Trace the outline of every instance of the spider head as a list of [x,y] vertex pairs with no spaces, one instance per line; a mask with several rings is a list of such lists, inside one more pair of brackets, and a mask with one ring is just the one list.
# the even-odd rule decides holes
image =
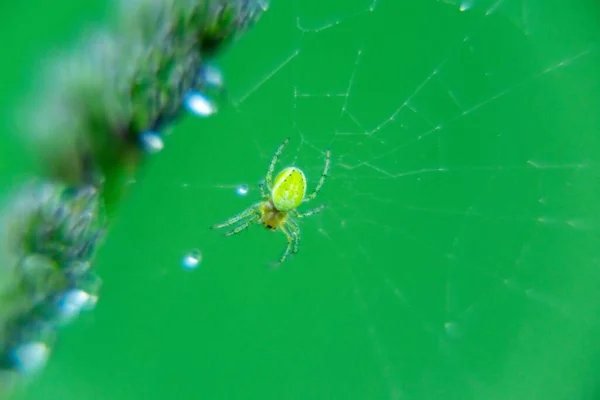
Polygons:
[[283,214],[277,211],[272,202],[269,200],[261,203],[260,207],[261,217],[261,222],[267,229],[272,231],[276,230],[281,223],[281,221]]

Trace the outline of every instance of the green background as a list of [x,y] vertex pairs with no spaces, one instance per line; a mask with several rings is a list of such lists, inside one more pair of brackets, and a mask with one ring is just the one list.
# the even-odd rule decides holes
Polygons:
[[[166,140],[165,150],[151,158],[123,206],[96,264],[105,282],[98,308],[65,329],[45,371],[17,397],[23,399],[532,399],[596,399],[600,394],[598,379],[600,359],[599,154],[600,138],[599,5],[593,0],[471,0],[459,1],[297,0],[275,2],[253,30],[216,60],[226,76],[229,99],[211,119],[185,117]],[[72,0],[33,0],[0,5],[2,145],[0,151],[1,184],[6,190],[32,170],[32,158],[19,138],[22,105],[39,93],[39,77],[48,70],[47,59],[71,47],[79,36],[108,19],[114,3]],[[314,186],[323,164],[323,150],[332,148],[332,172],[314,204],[328,203],[324,214],[302,221],[300,253],[276,270],[270,267],[285,248],[285,236],[256,227],[229,239],[208,229],[258,200],[257,187],[277,146],[287,136],[292,137],[281,164],[297,163]],[[202,251],[203,261],[193,272],[181,268],[181,257],[196,248]],[[250,184],[248,196],[236,196],[236,185]]]

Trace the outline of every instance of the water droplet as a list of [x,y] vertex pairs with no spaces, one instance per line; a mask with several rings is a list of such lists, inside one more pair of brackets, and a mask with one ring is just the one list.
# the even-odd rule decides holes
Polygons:
[[249,190],[249,188],[247,184],[243,184],[236,187],[236,193],[240,196],[244,196],[248,194]]
[[18,371],[25,374],[32,374],[42,369],[46,364],[50,351],[47,345],[42,342],[32,342],[28,343],[22,344],[12,350],[11,357]]
[[258,0],[258,6],[263,10],[261,11],[266,11],[269,9],[270,5],[270,4],[269,0]]
[[460,336],[460,328],[457,323],[456,323],[452,321],[448,321],[444,323],[444,329],[446,333],[449,337],[453,337],[455,338],[459,336]]
[[183,268],[189,270],[195,269],[200,263],[202,260],[202,255],[200,251],[201,250],[195,249],[191,251],[191,252],[184,256],[182,263]]
[[164,143],[160,135],[155,132],[151,131],[147,131],[142,133],[140,137],[141,145],[144,150],[149,153],[156,153],[160,151],[164,148]]
[[221,89],[224,85],[224,80],[223,75],[220,69],[214,66],[210,65],[206,65],[201,69],[201,74],[205,84],[210,86],[216,89]]
[[192,92],[185,96],[184,103],[189,112],[202,117],[207,117],[213,114],[218,110],[214,102],[200,92]]
[[66,322],[78,316],[82,309],[84,309],[88,304],[90,300],[90,295],[86,292],[82,290],[78,289],[71,289],[64,293],[61,297],[58,302],[58,307],[60,314],[61,319]]

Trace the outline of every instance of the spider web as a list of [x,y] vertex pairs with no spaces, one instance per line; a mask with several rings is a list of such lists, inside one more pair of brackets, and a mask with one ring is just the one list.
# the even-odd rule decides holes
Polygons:
[[[199,185],[193,174],[181,178],[189,200],[195,199],[197,186],[209,193],[203,205],[225,202],[232,215],[258,199],[258,185],[278,144],[288,135],[292,139],[280,162],[299,165],[314,185],[321,172],[326,148],[332,151],[332,172],[313,204],[328,203],[326,211],[303,222],[300,254],[284,269],[290,278],[251,277],[262,282],[249,284],[254,296],[243,315],[278,315],[269,302],[283,302],[288,309],[308,313],[306,325],[279,325],[279,335],[291,334],[283,326],[298,328],[307,337],[323,336],[335,343],[328,352],[314,344],[308,354],[325,363],[323,354],[333,354],[335,373],[325,378],[310,375],[285,381],[299,398],[410,398],[437,398],[450,392],[460,398],[506,398],[518,391],[523,398],[560,398],[566,393],[583,393],[589,378],[585,365],[575,362],[589,351],[597,317],[598,261],[592,250],[597,233],[598,206],[590,202],[597,175],[596,155],[598,118],[585,116],[594,112],[586,86],[599,87],[578,77],[597,64],[597,40],[571,32],[585,4],[559,24],[534,1],[505,0],[425,1],[416,5],[377,0],[351,0],[341,3],[307,0],[274,4],[254,33],[224,63],[229,87],[235,88],[229,110],[223,110],[212,124],[228,124],[222,134],[229,155],[213,166],[215,184]],[[286,239],[256,230],[244,239],[213,239],[200,245],[204,256],[235,264],[260,265],[278,257]],[[306,301],[301,307],[274,285],[280,285]],[[229,216],[199,216],[203,222],[216,223]],[[249,52],[266,47],[265,56],[249,58]],[[280,388],[262,395],[281,394]],[[304,387],[300,380],[322,390]],[[332,321],[349,327],[335,328]]]

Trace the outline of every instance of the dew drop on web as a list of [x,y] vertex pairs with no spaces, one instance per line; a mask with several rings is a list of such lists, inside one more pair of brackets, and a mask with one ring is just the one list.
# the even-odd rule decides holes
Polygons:
[[182,265],[184,269],[188,270],[192,270],[198,267],[202,260],[202,255],[199,249],[194,249],[184,256],[182,261]]
[[236,187],[236,194],[239,196],[245,196],[248,194],[249,190],[249,186],[247,184],[243,184]]

